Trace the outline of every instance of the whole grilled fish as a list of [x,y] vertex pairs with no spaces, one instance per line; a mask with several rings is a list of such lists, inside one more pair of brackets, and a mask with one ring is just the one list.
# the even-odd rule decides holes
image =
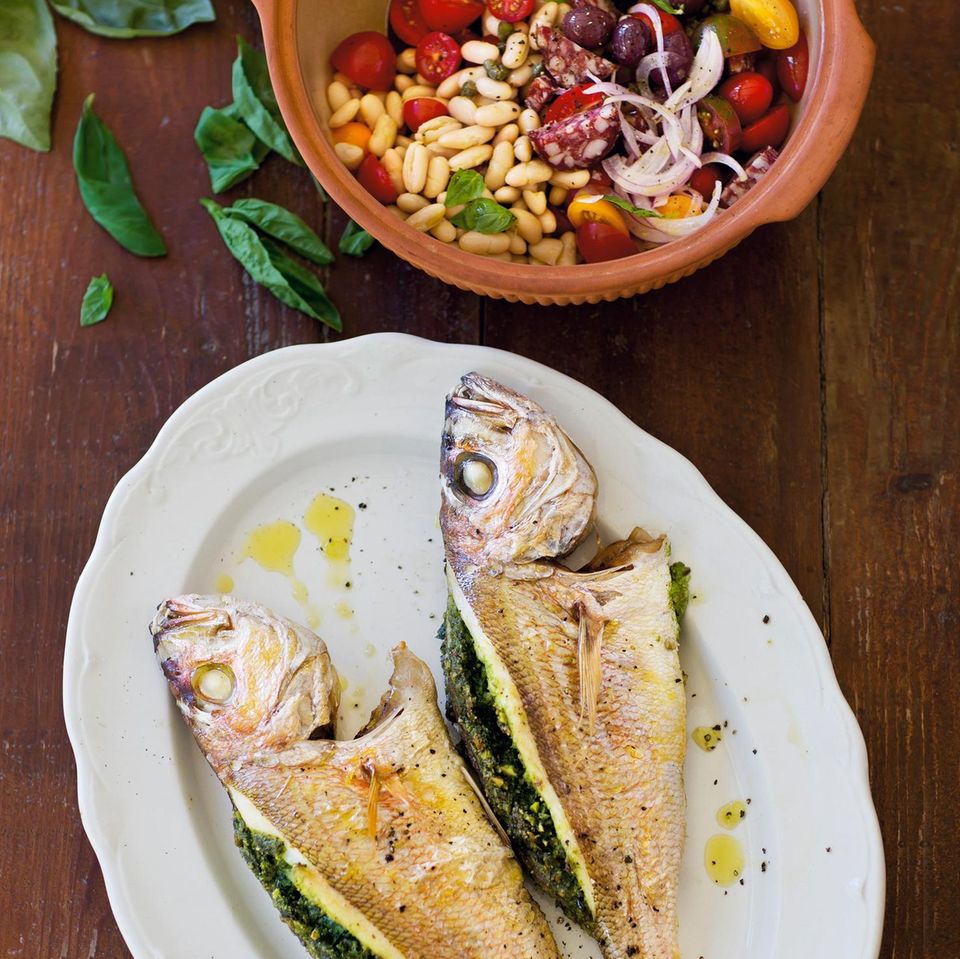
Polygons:
[[442,520],[450,595],[442,650],[450,716],[458,725],[489,802],[530,872],[573,919],[595,934],[607,959],[674,959],[678,954],[677,889],[686,824],[682,773],[685,749],[685,696],[678,654],[679,620],[685,606],[689,569],[671,562],[667,539],[635,529],[626,540],[610,544],[583,570],[576,573],[557,561],[583,542],[594,524],[597,482],[591,466],[554,419],[530,399],[478,374],[467,374],[448,398],[441,460]]
[[236,843],[289,925],[314,959],[485,959],[491,955],[538,959],[557,959],[557,951],[543,915],[526,892],[519,865],[490,822],[472,780],[451,745],[436,700],[436,689],[428,668],[401,644],[393,650],[394,670],[389,689],[363,731],[352,741],[332,741],[340,684],[323,642],[311,632],[259,607],[226,597],[185,596],[163,602],[151,626],[155,649],[179,709],[233,801]]

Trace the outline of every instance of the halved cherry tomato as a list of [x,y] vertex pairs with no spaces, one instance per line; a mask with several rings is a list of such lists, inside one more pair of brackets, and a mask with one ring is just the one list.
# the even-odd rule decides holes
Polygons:
[[698,47],[703,34],[707,30],[715,31],[725,58],[733,57],[760,50],[762,45],[749,27],[744,23],[729,14],[713,14],[704,19],[697,27],[692,38],[694,47]]
[[757,60],[754,67],[755,71],[766,78],[771,85],[773,92],[773,102],[778,99],[781,89],[781,85],[778,76],[777,61],[771,57],[764,57]]
[[331,57],[332,65],[358,85],[366,89],[385,91],[391,89],[396,72],[396,53],[385,35],[372,31],[351,34],[336,47]]
[[340,127],[332,130],[332,138],[334,143],[348,143],[359,147],[366,152],[368,148],[368,144],[372,131],[363,122],[350,122]]
[[604,95],[600,93],[586,93],[587,88],[593,86],[592,82],[570,88],[554,100],[547,109],[544,115],[544,122],[548,123],[564,119],[597,105],[603,101]]
[[438,99],[430,97],[418,97],[406,101],[403,106],[403,115],[405,124],[415,133],[423,123],[440,116],[450,115],[445,103]]
[[636,243],[630,236],[604,222],[585,221],[576,230],[577,246],[582,257],[590,264],[629,256],[639,252]]
[[805,34],[801,31],[797,43],[787,49],[779,51],[777,55],[777,74],[783,88],[789,97],[796,102],[800,100],[804,92],[807,80],[809,65],[809,52]]
[[743,129],[740,149],[746,152],[753,153],[768,146],[779,147],[786,137],[790,121],[790,109],[788,105],[782,104],[774,108],[761,119]]
[[399,38],[409,45],[415,46],[431,29],[424,18],[417,0],[391,0],[389,12],[390,25]]
[[567,206],[567,215],[572,225],[576,228],[587,222],[605,223],[625,234],[628,232],[623,216],[617,208],[599,194],[581,190]]
[[360,183],[375,199],[384,204],[392,204],[397,200],[398,193],[392,182],[388,173],[376,156],[368,154],[361,164],[357,173],[357,177]]
[[534,6],[534,0],[487,0],[487,6],[491,13],[496,19],[506,22],[518,22],[527,18],[532,13]]
[[455,39],[444,32],[437,31],[427,34],[416,46],[416,65],[419,73],[429,82],[438,84],[456,72],[461,60],[461,48]]
[[796,9],[790,0],[730,0],[730,9],[733,16],[746,24],[753,31],[764,46],[777,50],[789,48],[798,42],[800,30]]
[[689,180],[688,185],[699,193],[708,201],[712,198],[716,183],[721,182],[716,170],[709,164],[694,171]]
[[735,111],[742,125],[750,124],[761,118],[768,111],[773,99],[773,88],[769,81],[758,72],[743,72],[730,77],[720,85],[718,93],[729,102]]
[[675,194],[668,197],[665,203],[655,209],[665,218],[674,219],[684,218],[692,214],[693,204],[693,200],[690,196],[683,194]]
[[[676,17],[665,11],[657,10],[660,20],[663,35],[666,36],[677,31],[682,30],[682,24]],[[656,34],[655,27],[650,17],[644,13],[635,13],[631,15],[645,22],[650,31],[651,37],[655,38]]]
[[420,9],[425,20],[432,30],[453,33],[466,27],[482,15],[485,5],[479,0],[419,0]]
[[738,117],[731,104],[721,97],[714,95],[709,95],[702,98],[697,105],[697,116],[705,136],[713,149],[725,153],[731,153],[739,147],[741,139],[741,125]]

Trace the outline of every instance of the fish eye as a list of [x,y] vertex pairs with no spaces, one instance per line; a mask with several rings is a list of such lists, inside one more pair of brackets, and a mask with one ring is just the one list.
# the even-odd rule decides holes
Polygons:
[[488,458],[482,454],[471,452],[463,455],[456,463],[454,481],[455,485],[460,492],[474,499],[482,499],[488,496],[495,487],[497,479],[497,472],[495,464]]
[[197,668],[194,672],[192,678],[192,685],[195,693],[200,700],[211,705],[222,705],[230,699],[234,691],[236,683],[233,671],[228,665],[220,663],[207,663]]

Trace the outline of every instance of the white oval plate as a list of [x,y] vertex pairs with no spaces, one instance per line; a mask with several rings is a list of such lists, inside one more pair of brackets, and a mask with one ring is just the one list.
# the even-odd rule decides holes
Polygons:
[[[135,959],[301,959],[305,955],[233,848],[228,800],[177,714],[153,655],[146,625],[160,599],[187,591],[210,592],[224,572],[236,581],[234,592],[302,622],[307,618],[284,577],[237,558],[246,533],[259,524],[285,518],[298,523],[315,493],[329,491],[358,507],[349,592],[332,584],[319,544],[306,533],[295,557],[296,571],[324,616],[318,629],[349,686],[344,696],[344,730],[350,736],[386,687],[389,649],[402,640],[430,663],[442,689],[436,631],[445,601],[441,540],[437,524],[439,440],[446,394],[464,372],[477,369],[529,394],[556,415],[598,471],[603,536],[624,535],[635,525],[670,534],[674,555],[692,566],[695,595],[683,624],[681,655],[688,682],[689,727],[727,722],[723,743],[711,754],[691,745],[687,763],[688,837],[681,879],[681,940],[683,959],[877,959],[884,898],[883,855],[860,731],[837,685],[820,631],[782,566],[754,533],[724,505],[689,461],[641,430],[589,388],[530,360],[487,348],[438,344],[394,333],[271,352],[230,371],[194,395],[174,413],[142,460],[122,479],[107,504],[95,547],[77,586],[70,615],[64,665],[64,710],[77,762],[80,811],[100,863],[118,924]],[[702,860],[718,807],[733,799],[750,799],[747,817],[734,832],[747,852],[743,883],[722,889],[709,881]],[[568,929],[548,903],[548,913],[565,957],[600,957],[595,943]],[[345,600],[355,612],[349,619],[334,610]]]

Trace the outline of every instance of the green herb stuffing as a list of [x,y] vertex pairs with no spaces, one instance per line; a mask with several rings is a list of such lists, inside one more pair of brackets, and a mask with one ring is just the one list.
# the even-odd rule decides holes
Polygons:
[[446,681],[448,717],[459,727],[468,756],[478,775],[488,802],[511,839],[515,853],[539,884],[555,898],[568,916],[589,931],[594,924],[582,890],[570,865],[547,806],[531,781],[489,686],[486,671],[476,652],[474,642],[455,605],[450,598],[441,632],[441,661]]
[[251,830],[239,814],[234,813],[235,841],[244,859],[268,893],[284,921],[298,938],[313,959],[378,959],[377,954],[372,952],[321,908],[302,894],[290,878],[291,866],[284,860],[285,844],[279,840]]
[[669,600],[677,618],[678,624],[682,620],[689,602],[689,585],[691,573],[691,569],[681,562],[676,562],[670,565],[671,583],[669,589]]

